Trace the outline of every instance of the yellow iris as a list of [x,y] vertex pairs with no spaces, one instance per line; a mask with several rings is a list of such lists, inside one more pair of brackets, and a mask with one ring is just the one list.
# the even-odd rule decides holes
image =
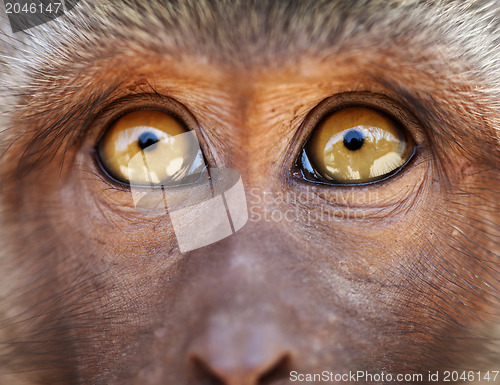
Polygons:
[[334,112],[325,119],[318,125],[305,147],[305,152],[309,161],[317,174],[324,179],[339,183],[353,184],[370,182],[379,179],[403,166],[413,153],[413,143],[405,135],[396,122],[388,116],[373,109],[362,107],[348,107]]
[[203,156],[193,131],[189,131],[173,116],[165,112],[156,110],[138,110],[127,114],[116,121],[107,131],[101,140],[98,147],[98,153],[102,166],[110,176],[120,182],[133,185],[154,187],[155,186],[184,184],[188,177],[200,173],[204,167]]

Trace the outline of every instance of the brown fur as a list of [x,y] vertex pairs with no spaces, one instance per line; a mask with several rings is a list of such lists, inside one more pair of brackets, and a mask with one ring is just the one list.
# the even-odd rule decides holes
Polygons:
[[[14,37],[4,19],[0,43],[1,201],[0,267],[4,277],[0,283],[0,384],[212,384],[243,385],[288,383],[290,369],[309,374],[323,370],[416,373],[450,370],[499,370],[500,343],[498,330],[500,311],[499,220],[500,34],[498,1],[251,1],[217,2],[207,1],[138,2],[82,1],[70,14]],[[151,219],[134,211],[129,193],[107,181],[94,162],[93,149],[111,116],[135,103],[169,107],[169,97],[178,101],[189,111],[210,165],[235,168],[242,174],[251,213],[293,210],[301,219],[318,212],[357,213],[364,219],[265,222],[254,216],[240,232],[213,245],[180,255],[169,218]],[[362,187],[322,188],[292,179],[289,172],[312,127],[309,115],[321,101],[337,94],[354,92],[365,96],[382,94],[409,112],[406,123],[420,146],[419,155],[406,170],[387,182]],[[278,195],[308,193],[309,201],[257,200],[250,191]]]

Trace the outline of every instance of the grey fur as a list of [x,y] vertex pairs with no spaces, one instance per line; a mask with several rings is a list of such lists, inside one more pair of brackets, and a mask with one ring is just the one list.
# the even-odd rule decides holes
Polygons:
[[[45,73],[72,65],[78,67],[85,66],[92,58],[113,55],[124,49],[175,54],[180,51],[205,56],[208,60],[247,65],[258,64],[279,65],[282,61],[293,60],[305,52],[329,55],[352,50],[382,50],[398,44],[415,47],[415,57],[429,50],[441,50],[443,63],[425,63],[429,65],[457,67],[484,81],[485,91],[493,93],[499,98],[500,46],[500,1],[403,1],[399,0],[305,1],[211,1],[207,0],[175,1],[83,1],[69,14],[47,24],[13,36],[4,17],[2,24],[3,36],[0,51],[5,58],[1,68],[4,87],[8,85],[9,74],[29,73],[42,80],[45,76],[36,69],[44,68]],[[82,46],[92,48],[87,51],[76,49]],[[92,52],[92,57],[87,56],[82,52]],[[19,43],[13,45],[12,38]]]
[[54,83],[62,78],[70,79],[83,72],[97,58],[119,55],[122,51],[149,52],[175,56],[181,53],[190,54],[227,67],[277,66],[298,60],[303,55],[317,55],[327,59],[340,53],[369,51],[386,52],[388,47],[406,47],[407,63],[413,63],[415,71],[434,75],[446,85],[448,81],[462,81],[472,86],[464,103],[482,103],[491,129],[500,131],[500,0],[454,1],[381,0],[285,1],[258,0],[222,1],[198,0],[176,1],[139,1],[83,0],[75,9],[63,17],[25,32],[13,34],[4,14],[0,19],[0,159],[16,132],[9,122],[18,106],[24,106],[26,97],[40,92],[65,94]]

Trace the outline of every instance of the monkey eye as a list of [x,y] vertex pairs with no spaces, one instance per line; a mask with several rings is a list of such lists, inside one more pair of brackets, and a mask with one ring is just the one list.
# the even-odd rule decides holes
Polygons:
[[302,178],[309,181],[335,185],[372,183],[384,179],[395,174],[409,161],[415,150],[415,145],[411,138],[396,120],[380,111],[366,107],[345,107],[334,111],[320,121],[312,133],[302,150],[301,156],[297,162],[296,166],[300,171]]
[[150,110],[139,110],[127,113],[114,122],[106,131],[97,146],[97,156],[99,164],[106,174],[119,183],[138,186],[153,187],[181,185],[195,181],[205,167],[204,158],[194,132],[187,129],[184,124],[175,117],[167,112],[149,109]]

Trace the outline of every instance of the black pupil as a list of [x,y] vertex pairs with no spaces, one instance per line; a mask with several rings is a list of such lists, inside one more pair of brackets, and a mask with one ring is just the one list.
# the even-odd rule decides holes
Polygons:
[[143,150],[152,145],[158,142],[159,140],[156,134],[152,133],[153,132],[146,131],[141,134],[138,139],[138,143],[139,147]]
[[357,150],[362,147],[362,146],[364,142],[364,137],[362,133],[360,131],[356,130],[349,130],[344,136],[343,142],[345,147],[349,150],[353,151]]

